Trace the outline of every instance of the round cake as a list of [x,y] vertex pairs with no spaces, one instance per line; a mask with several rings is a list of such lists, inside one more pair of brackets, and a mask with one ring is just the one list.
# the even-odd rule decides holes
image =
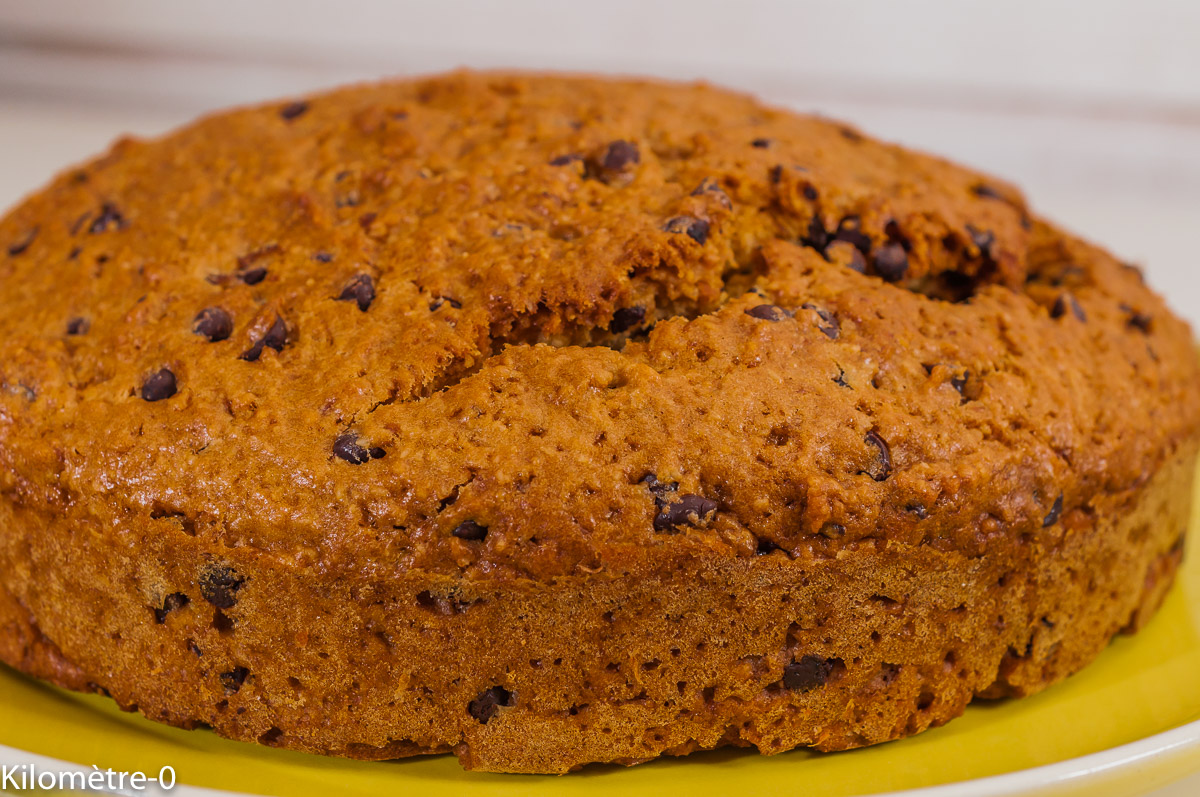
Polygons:
[[707,86],[537,75],[459,73],[359,87],[212,116],[156,141],[121,140],[99,159],[66,172],[0,220],[0,660],[65,688],[100,692],[151,719],[268,745],[372,760],[449,751],[472,770],[559,773],[593,762],[633,763],[727,745],[833,751],[897,739],[954,719],[972,699],[1030,695],[1087,665],[1117,633],[1138,629],[1165,596],[1182,555],[1200,427],[1200,371],[1190,331],[1143,283],[1140,271],[1038,217],[1008,183],[873,139],[844,124],[802,116]]

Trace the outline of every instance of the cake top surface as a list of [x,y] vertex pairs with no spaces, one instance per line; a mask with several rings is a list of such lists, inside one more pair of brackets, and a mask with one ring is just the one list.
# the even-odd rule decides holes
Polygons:
[[114,534],[133,518],[154,518],[167,534],[198,536],[215,551],[240,547],[302,566],[378,576],[413,569],[479,578],[541,578],[627,569],[680,556],[832,556],[865,544],[924,544],[963,556],[1026,539],[1059,540],[1097,493],[1129,490],[1198,428],[1200,385],[1190,334],[1129,266],[1035,218],[1016,189],[991,177],[869,138],[842,124],[779,110],[709,86],[530,75],[462,73],[359,87],[211,116],[157,141],[120,140],[106,155],[62,175],[0,220],[0,490],[31,512],[76,511]]

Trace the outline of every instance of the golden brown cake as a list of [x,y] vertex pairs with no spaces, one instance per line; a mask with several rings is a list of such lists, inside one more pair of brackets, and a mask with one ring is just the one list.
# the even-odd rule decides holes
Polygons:
[[957,716],[974,697],[1026,696],[1085,666],[1116,633],[1139,628],[1165,595],[1181,556],[1200,426],[1200,375],[1190,333],[1130,267],[1035,216],[1009,184],[869,138],[848,126],[782,111],[712,87],[548,76],[464,73],[366,86],[212,116],[157,141],[122,140],[101,158],[65,173],[0,220],[0,659],[65,687],[102,692],[155,720],[280,747],[370,759],[452,751],[469,769],[561,773],[591,762],[631,763],[725,745],[841,750],[913,734]]

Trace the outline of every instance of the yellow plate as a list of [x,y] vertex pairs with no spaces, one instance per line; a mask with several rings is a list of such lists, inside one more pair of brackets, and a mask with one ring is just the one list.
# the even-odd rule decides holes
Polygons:
[[962,718],[913,738],[835,755],[796,751],[768,758],[749,751],[722,750],[676,759],[663,759],[632,768],[595,766],[561,778],[465,773],[451,755],[374,763],[324,758],[224,740],[207,731],[181,731],[119,711],[109,699],[72,693],[42,684],[0,666],[0,746],[0,762],[11,764],[41,756],[121,771],[156,773],[166,764],[174,768],[180,784],[259,794],[312,795],[420,794],[424,797],[552,793],[586,795],[679,793],[756,795],[801,794],[811,797],[887,792],[981,779],[954,789],[955,794],[1132,794],[1166,783],[1200,767],[1200,554],[1190,552],[1175,586],[1157,616],[1136,636],[1118,638],[1090,667],[1037,696],[1020,700],[972,704]]

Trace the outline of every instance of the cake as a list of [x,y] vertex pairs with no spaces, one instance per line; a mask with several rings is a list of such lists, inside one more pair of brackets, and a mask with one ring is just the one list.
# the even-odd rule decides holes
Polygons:
[[950,721],[973,699],[1028,696],[1086,666],[1116,634],[1138,630],[1164,597],[1182,556],[1200,427],[1200,373],[1191,333],[1131,266],[1036,215],[1009,183],[874,139],[845,124],[792,113],[711,86],[565,76],[462,72],[361,86],[211,116],[155,141],[125,139],[12,208],[0,225],[0,659],[60,687],[101,693],[153,720],[282,748],[370,760],[451,752],[470,770],[551,773],[735,745],[771,754],[803,746],[830,752],[893,740]]

